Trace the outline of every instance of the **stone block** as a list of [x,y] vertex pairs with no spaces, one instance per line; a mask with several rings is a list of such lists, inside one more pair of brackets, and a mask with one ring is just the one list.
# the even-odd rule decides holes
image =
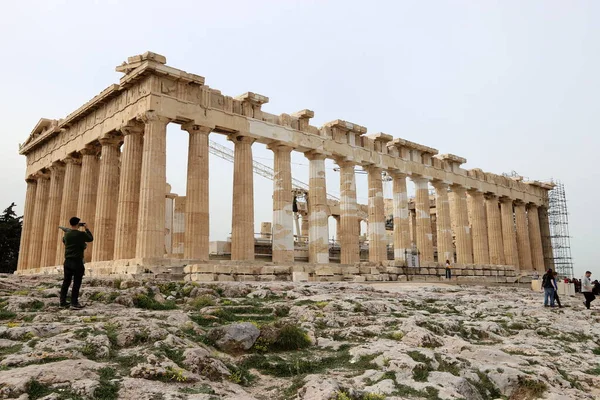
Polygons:
[[201,282],[210,282],[215,281],[215,274],[203,274],[197,273],[192,275],[197,279],[193,279],[193,280]]
[[217,281],[231,282],[235,280],[233,276],[229,274],[218,274],[217,277]]
[[352,274],[352,275],[361,273],[360,272],[360,269],[357,267],[351,266],[347,266],[349,267],[342,267],[341,269],[343,274]]
[[491,272],[493,271],[490,270],[484,270],[482,271],[484,276],[491,276]]
[[364,275],[367,281],[382,281],[382,275],[380,274],[368,274]]
[[274,266],[273,269],[273,273],[276,274],[290,274],[291,270],[289,266]]
[[389,280],[392,281],[397,281],[398,279],[398,275],[396,274],[388,274]]
[[309,281],[309,277],[308,273],[304,272],[292,272],[292,281],[295,282],[307,282]]
[[380,271],[378,267],[371,267],[369,273],[369,274],[374,275],[380,274]]
[[362,274],[370,274],[371,272],[371,267],[363,265],[360,265],[359,268],[359,273]]
[[353,279],[354,282],[364,282],[366,281],[366,277],[364,276],[354,276]]
[[315,274],[317,277],[322,276],[333,276],[334,274],[332,268],[328,267],[321,267],[316,269]]
[[260,270],[260,274],[263,275],[274,274],[274,272],[275,268],[272,266],[263,266]]
[[[233,271],[233,266],[229,265],[215,265],[214,268],[213,272],[217,274],[231,274],[235,271]],[[199,271],[202,272],[206,272],[204,271]]]
[[259,281],[269,281],[269,282],[277,280],[275,275],[259,275],[258,278]]
[[401,282],[405,282],[408,281],[408,277],[405,275],[399,275],[397,280]]
[[398,274],[402,271],[401,270],[399,267],[389,266],[387,267],[386,268],[386,272],[392,274]]
[[250,281],[248,282],[253,282],[257,280],[257,276],[255,275],[238,275],[235,277],[236,281],[245,282]]
[[482,276],[484,275],[484,271],[480,269],[476,269],[475,271],[474,269],[474,275],[477,276]]

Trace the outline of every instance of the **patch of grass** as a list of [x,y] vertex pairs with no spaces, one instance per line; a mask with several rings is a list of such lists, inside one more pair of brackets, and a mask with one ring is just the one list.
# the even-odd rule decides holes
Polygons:
[[104,329],[112,347],[117,348],[118,346],[117,340],[118,332],[118,325],[117,325],[113,323],[107,323],[104,325]]
[[599,365],[594,368],[583,371],[587,374],[592,375],[600,375],[600,365]]
[[305,384],[304,376],[297,376],[292,378],[292,381],[290,385],[283,390],[282,394],[284,399],[291,399],[296,397],[297,393],[301,387]]
[[577,379],[571,377],[563,370],[559,368],[557,368],[557,370],[562,377],[567,381],[570,383],[571,387],[579,390],[583,391],[585,390],[581,384]]
[[215,394],[215,392],[210,386],[205,384],[202,384],[198,387],[193,387],[179,388],[179,392],[186,394]]
[[440,400],[439,395],[438,397],[439,392],[436,388],[429,386],[422,390],[418,390],[406,385],[400,384],[396,384],[396,390],[391,394],[395,396],[406,397],[412,397],[423,398],[429,400]]
[[113,368],[109,367],[105,367],[98,370],[99,376],[99,385],[94,389],[93,399],[102,400],[116,400],[120,397],[118,397],[119,388],[120,384],[115,381],[116,376],[116,372]]
[[420,363],[421,364],[417,364],[413,369],[412,374],[413,381],[414,380],[418,382],[425,382],[428,380],[429,372],[431,371],[431,367],[429,365]]
[[543,382],[526,378],[524,377],[519,377],[518,382],[518,386],[512,395],[514,398],[533,399],[541,398],[547,390],[548,386]]
[[184,360],[183,354],[183,350],[174,348],[171,348],[165,345],[161,345],[159,353],[163,355],[171,360],[181,367],[184,368],[183,362]]
[[414,361],[427,364],[431,363],[432,359],[428,357],[422,353],[418,351],[410,351],[406,353],[408,354]]
[[131,368],[132,368],[145,361],[145,357],[137,354],[125,356],[117,356],[112,359],[118,364],[122,374],[128,376],[130,373]]
[[600,355],[600,346],[598,347],[597,347],[592,350],[593,354],[598,355]]
[[310,346],[311,342],[306,332],[301,328],[295,325],[285,325],[280,330],[276,339],[270,346],[271,349],[279,351],[300,350]]
[[22,344],[18,344],[12,346],[0,348],[0,359],[7,355],[12,354],[18,353],[22,348],[23,346]]
[[476,373],[479,379],[477,380],[467,379],[476,389],[484,399],[492,399],[501,398],[502,394],[500,391],[487,375],[487,374],[477,369]]
[[226,364],[227,368],[231,371],[231,375],[227,378],[232,382],[244,386],[249,386],[256,378],[256,376],[250,373],[249,370],[250,367],[245,363],[240,364],[242,365]]
[[99,359],[97,354],[98,350],[94,345],[90,343],[86,343],[80,350],[83,355],[87,358],[91,360],[95,360]]
[[404,337],[404,333],[399,331],[393,331],[395,332],[391,332],[385,335],[386,338],[393,340],[400,341]]
[[450,373],[455,376],[459,376],[460,374],[460,368],[458,367],[458,363],[454,362],[449,362],[443,359],[443,358],[440,353],[435,353],[434,356],[439,365],[437,369],[437,371]]
[[301,300],[294,303],[294,306],[298,306],[311,305],[316,303],[315,301],[308,299],[304,299],[306,300]]
[[44,309],[45,305],[45,303],[39,300],[35,300],[33,301],[25,304],[21,304],[20,307],[22,310],[26,310],[35,312]]
[[514,322],[508,325],[509,330],[510,329],[515,330],[521,330],[526,329],[529,327],[523,323],[519,322]]
[[528,353],[524,352],[520,350],[510,350],[502,349],[502,351],[508,354],[513,355],[528,356]]
[[0,312],[0,320],[8,320],[12,319],[16,317],[16,313],[9,311],[5,309],[1,309]]
[[215,301],[212,297],[208,296],[201,296],[194,299],[190,302],[190,307],[198,311],[205,307],[213,306],[215,305]]
[[25,387],[25,391],[27,394],[29,399],[32,400],[38,399],[47,396],[53,392],[51,388],[47,385],[45,385],[34,379],[32,379],[26,383]]
[[133,299],[133,303],[135,307],[143,309],[152,310],[172,310],[177,308],[176,302],[172,301],[166,301],[163,303],[158,302],[154,298],[149,295],[145,294],[137,294]]
[[29,315],[27,315],[21,318],[22,321],[25,322],[32,322],[34,320],[35,316],[36,315],[31,314]]

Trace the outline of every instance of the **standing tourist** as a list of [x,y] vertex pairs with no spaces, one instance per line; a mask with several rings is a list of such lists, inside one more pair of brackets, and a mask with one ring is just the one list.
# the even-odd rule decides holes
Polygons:
[[557,303],[559,308],[562,308],[558,292],[557,279],[557,273],[555,270],[553,273],[553,277],[554,295],[554,300],[552,303],[552,306],[554,306],[554,301]]
[[[63,241],[65,248],[64,277],[60,295],[60,307],[67,307],[70,305],[66,301],[67,293],[72,281],[73,283],[70,308],[78,309],[82,308],[78,300],[80,287],[85,270],[83,259],[84,259],[84,251],[88,242],[92,242],[93,238],[92,234],[87,227],[85,223],[81,223],[79,218],[73,216],[69,222],[72,229],[64,234]],[[85,231],[78,230],[83,227]]]
[[584,304],[587,309],[590,309],[591,302],[595,299],[595,295],[593,293],[593,286],[591,280],[591,272],[587,270],[584,276],[581,281],[581,291],[585,298]]
[[445,275],[446,279],[450,280],[451,278],[451,265],[449,260],[446,260],[445,269]]
[[546,307],[553,306],[554,302],[554,290],[553,277],[553,273],[552,269],[548,269],[544,275],[542,279],[542,286],[544,290],[544,306]]

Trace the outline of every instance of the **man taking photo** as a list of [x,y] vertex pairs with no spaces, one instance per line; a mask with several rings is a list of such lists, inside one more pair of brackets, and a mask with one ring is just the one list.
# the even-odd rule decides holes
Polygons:
[[[65,245],[64,280],[61,288],[60,299],[60,307],[69,307],[79,309],[84,307],[78,303],[79,292],[85,270],[84,263],[84,251],[87,246],[87,242],[92,242],[93,238],[92,234],[87,227],[85,223],[81,223],[79,218],[73,216],[69,222],[72,228],[64,234],[63,241]],[[71,298],[71,304],[66,302],[67,294],[72,281],[73,283]],[[83,227],[85,231],[79,229]]]

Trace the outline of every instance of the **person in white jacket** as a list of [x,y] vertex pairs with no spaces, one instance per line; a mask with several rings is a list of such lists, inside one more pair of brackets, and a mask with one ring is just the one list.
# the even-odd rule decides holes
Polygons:
[[584,276],[581,281],[581,291],[585,298],[584,304],[587,309],[590,309],[591,302],[595,299],[595,295],[593,293],[593,286],[591,280],[591,272],[587,270]]

